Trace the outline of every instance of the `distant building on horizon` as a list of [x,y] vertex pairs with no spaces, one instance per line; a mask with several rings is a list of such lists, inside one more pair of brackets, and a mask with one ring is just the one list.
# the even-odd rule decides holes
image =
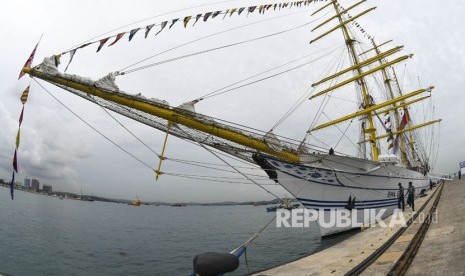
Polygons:
[[30,179],[26,177],[24,180],[24,181],[23,185],[28,188],[32,187],[31,186],[31,179]]
[[53,186],[49,185],[44,184],[43,187],[43,189],[42,189],[44,193],[48,193],[48,194],[52,193],[52,187]]
[[31,184],[31,189],[37,192],[37,190],[38,192],[40,188],[40,184],[38,180],[36,179],[32,179]]

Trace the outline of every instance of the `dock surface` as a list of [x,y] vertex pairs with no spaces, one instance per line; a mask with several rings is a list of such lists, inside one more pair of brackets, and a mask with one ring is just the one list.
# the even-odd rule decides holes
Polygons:
[[[363,270],[362,275],[385,275],[389,273],[408,249],[412,247],[412,241],[416,239],[425,219],[424,215],[420,215],[399,235],[394,235],[400,230],[400,226],[389,228],[373,227],[359,233],[352,237],[324,250],[298,260],[264,271],[253,274],[259,276],[286,275],[346,275],[379,249],[386,245],[388,240],[393,241],[385,251],[381,254],[367,267]],[[432,221],[429,226],[416,254],[407,271],[407,275],[465,275],[465,222],[465,180],[455,180],[445,182],[442,191],[437,187],[428,192],[428,196],[415,199],[415,206],[417,210],[423,208],[421,213],[427,214],[432,210]],[[404,215],[407,220],[411,218],[413,214],[410,208],[406,206]],[[435,210],[433,206],[438,196],[440,197]],[[390,222],[390,216],[384,220]]]
[[437,222],[431,224],[419,249],[406,275],[465,275],[465,179],[445,183],[446,184],[437,208]]

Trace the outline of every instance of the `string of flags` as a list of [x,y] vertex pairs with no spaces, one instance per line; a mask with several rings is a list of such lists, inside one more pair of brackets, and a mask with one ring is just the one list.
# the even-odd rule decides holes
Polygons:
[[[15,143],[15,147],[13,159],[13,168],[12,177],[10,185],[10,189],[11,199],[14,200],[14,190],[15,176],[18,172],[18,156],[17,158],[18,150],[20,145],[21,127],[24,117],[25,104],[26,104],[29,95],[30,85],[28,85],[21,95],[20,99],[22,104],[22,109],[19,118],[19,123],[18,130],[16,136]],[[31,53],[28,58],[23,67],[31,67],[37,49],[42,37],[41,37]],[[21,70],[18,79],[19,80],[26,74]]]
[[12,200],[14,199],[14,188],[15,172],[18,173],[18,163],[17,154],[20,144],[20,140],[21,126],[24,118],[24,114],[25,104],[26,104],[29,92],[30,86],[27,86],[27,87],[23,92],[20,99],[23,105],[19,119],[19,125],[16,137],[15,149],[13,159],[13,168],[12,179],[10,185],[10,192]]
[[227,17],[231,17],[234,15],[240,15],[244,14],[248,15],[256,11],[260,14],[264,14],[268,11],[272,9],[273,11],[286,9],[297,8],[308,6],[312,3],[329,1],[327,0],[306,0],[304,1],[287,2],[245,7],[228,9],[219,11],[200,13],[194,16],[190,15],[183,18],[176,18],[171,20],[167,20],[159,23],[155,23],[142,27],[138,27],[128,31],[118,33],[118,34],[83,44],[75,48],[64,52],[56,56],[61,57],[62,55],[69,54],[69,60],[64,72],[66,72],[75,55],[78,50],[94,44],[98,44],[96,52],[100,52],[109,41],[108,47],[115,45],[118,42],[125,36],[127,36],[129,42],[134,38],[139,31],[144,33],[145,40],[154,27],[158,25],[159,29],[155,34],[155,37],[163,31],[163,30],[170,29],[180,21],[186,29],[192,21],[192,28],[200,21],[206,22],[215,18],[221,15],[223,20]]
[[[350,23],[354,26],[362,33],[364,37],[369,39],[370,40],[374,37],[367,32],[356,20],[354,20]],[[338,5],[341,9],[343,11],[345,10],[343,6],[338,2],[335,4]],[[347,15],[350,20],[352,17],[347,11]]]

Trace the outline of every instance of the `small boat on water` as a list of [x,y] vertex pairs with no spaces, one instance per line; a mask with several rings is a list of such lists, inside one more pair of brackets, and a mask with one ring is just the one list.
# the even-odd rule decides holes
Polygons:
[[140,199],[136,196],[136,199],[135,199],[129,203],[128,204],[128,205],[135,206],[140,206],[141,204],[141,203]]

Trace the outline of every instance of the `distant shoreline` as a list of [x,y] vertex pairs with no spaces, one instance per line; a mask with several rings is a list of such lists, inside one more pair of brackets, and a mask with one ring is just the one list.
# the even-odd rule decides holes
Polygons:
[[[41,190],[37,191],[20,186],[15,186],[15,190],[36,194],[41,195],[61,198],[66,199],[86,201],[92,202],[93,201],[107,202],[116,203],[128,204],[133,200],[119,199],[115,199],[97,196],[89,195],[78,195],[73,193],[56,191],[50,193],[46,193]],[[275,204],[280,203],[278,199],[268,201],[254,201],[240,202],[230,201],[214,203],[208,203],[186,202],[176,202],[172,203],[166,202],[151,202],[153,201],[142,202],[141,205],[168,206],[179,204],[190,206],[235,206],[246,205],[261,206],[271,204]],[[9,189],[11,184],[5,182],[0,179],[0,186]]]

